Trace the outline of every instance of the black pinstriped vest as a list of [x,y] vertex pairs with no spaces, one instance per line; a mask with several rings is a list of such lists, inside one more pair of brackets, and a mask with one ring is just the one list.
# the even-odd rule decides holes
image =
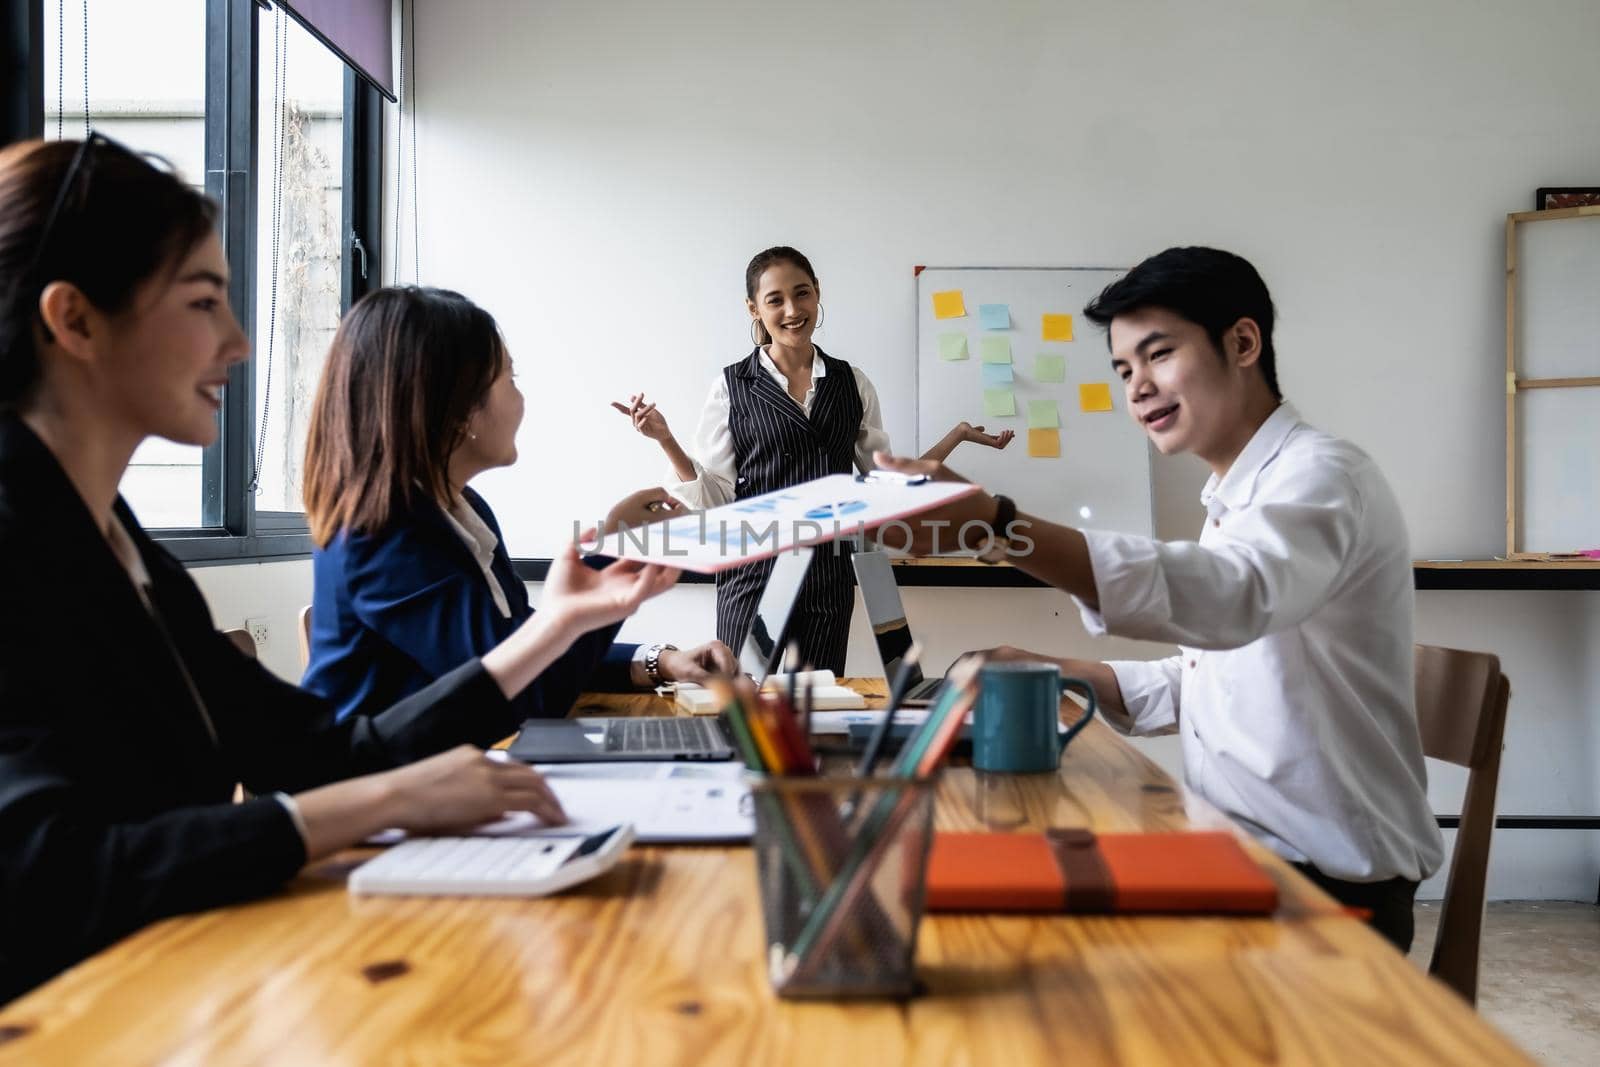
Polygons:
[[[849,364],[816,351],[827,372],[816,380],[810,415],[762,367],[759,347],[747,357],[723,370],[729,401],[729,424],[735,455],[735,496],[741,500],[835,473],[850,473],[854,466],[854,446],[860,431],[864,407]],[[816,667],[842,673],[854,592],[853,572],[847,551],[833,552],[832,546],[820,545],[791,619],[790,638],[800,644],[802,660]],[[717,637],[738,650],[773,565],[770,560],[718,574]]]

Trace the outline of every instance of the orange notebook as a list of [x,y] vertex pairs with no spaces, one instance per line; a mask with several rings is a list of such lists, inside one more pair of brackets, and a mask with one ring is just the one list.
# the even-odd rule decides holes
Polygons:
[[1086,830],[1051,830],[1044,833],[936,833],[929,858],[926,908],[935,911],[1199,912],[1266,915],[1276,909],[1277,886],[1230,835],[1221,832],[1096,834]]

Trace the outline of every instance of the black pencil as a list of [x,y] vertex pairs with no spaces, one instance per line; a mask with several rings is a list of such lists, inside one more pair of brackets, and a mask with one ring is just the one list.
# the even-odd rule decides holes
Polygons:
[[857,771],[859,777],[871,776],[874,767],[879,758],[896,712],[910,685],[911,678],[920,656],[920,644],[914,642],[904,656],[891,689],[888,702],[883,719],[879,722],[870,736]]

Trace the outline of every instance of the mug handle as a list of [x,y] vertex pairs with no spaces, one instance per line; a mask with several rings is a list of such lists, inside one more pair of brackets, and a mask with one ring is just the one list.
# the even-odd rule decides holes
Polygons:
[[1082,717],[1063,734],[1058,733],[1058,752],[1065,749],[1067,745],[1088,723],[1093,717],[1097,707],[1097,699],[1092,684],[1077,678],[1064,677],[1060,680],[1062,696],[1073,690],[1087,699],[1087,707]]

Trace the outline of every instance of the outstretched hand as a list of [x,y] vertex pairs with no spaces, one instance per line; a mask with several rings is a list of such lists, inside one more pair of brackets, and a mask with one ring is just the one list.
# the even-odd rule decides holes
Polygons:
[[[964,536],[976,547],[984,539],[975,529],[966,529],[971,524],[990,524],[995,518],[999,506],[994,497],[981,489],[940,506],[903,519],[897,523],[912,531],[908,544],[888,546],[915,555],[927,555],[963,547],[960,540]],[[885,452],[875,452],[874,457],[877,468],[906,474],[925,475],[936,481],[964,482],[968,480],[936,460],[897,457]]]
[[1015,437],[1015,431],[1006,429],[997,434],[989,434],[985,432],[985,427],[981,425],[976,426],[964,421],[957,426],[963,441],[998,449],[1005,449]]
[[621,527],[639,527],[670,517],[682,508],[682,504],[662,487],[652,487],[635,492],[624,498],[610,509],[599,532],[603,535],[608,535]]
[[675,583],[680,572],[673,568],[623,559],[597,571],[580,562],[575,544],[569,542],[552,560],[544,582],[544,595],[539,613],[554,612],[577,633],[584,633],[621,621],[632,615],[644,601],[665,591]]
[[635,430],[650,439],[658,441],[667,441],[672,435],[663,414],[658,411],[655,403],[647,403],[643,392],[629,397],[628,403],[611,402],[611,406],[619,412],[629,417]]

